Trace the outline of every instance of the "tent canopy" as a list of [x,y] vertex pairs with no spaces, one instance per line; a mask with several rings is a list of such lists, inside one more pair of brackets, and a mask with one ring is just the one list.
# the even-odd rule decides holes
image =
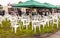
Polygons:
[[29,1],[28,1],[18,4],[13,5],[13,7],[47,7],[45,5],[36,1],[31,0]]
[[47,3],[42,3],[45,4],[47,8],[57,8],[57,7],[51,4]]
[[56,6],[58,10],[59,8],[60,10],[60,6]]
[[40,3],[36,1],[32,0],[28,1],[16,4],[11,7],[31,7],[29,8],[33,7],[37,7],[48,8],[55,8],[57,7],[53,5],[48,3]]

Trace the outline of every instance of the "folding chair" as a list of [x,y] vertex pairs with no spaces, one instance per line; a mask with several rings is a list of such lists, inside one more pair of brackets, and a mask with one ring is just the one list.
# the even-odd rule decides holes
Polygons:
[[39,31],[40,29],[40,21],[36,20],[32,20],[32,31],[33,29],[36,33],[36,27],[39,27]]
[[28,29],[28,25],[30,24],[30,17],[28,16],[24,16],[26,17],[22,17],[21,21],[23,22],[23,26],[26,26],[26,29]]
[[45,22],[48,23],[48,28],[49,26],[49,17],[47,16],[43,16],[43,20],[45,24]]
[[14,32],[16,33],[16,31],[19,26],[16,22],[11,22],[12,32],[14,28]]
[[[3,16],[0,16],[0,24],[2,24],[3,18]],[[1,26],[2,28],[2,25]]]
[[57,23],[57,29],[58,27],[58,17],[59,16],[55,15],[53,17],[53,27],[55,23],[56,25]]
[[14,27],[14,31],[16,34],[16,31],[19,26],[17,20],[17,18],[15,17],[11,17],[10,20],[12,29],[12,31]]
[[7,20],[5,19],[10,20],[11,15],[7,14],[8,15],[4,15],[4,20]]
[[43,30],[44,28],[46,24],[46,23],[45,19],[41,18],[40,19],[36,19],[32,20],[32,31],[34,28],[35,33],[36,31],[36,27],[39,27],[39,31],[40,29],[41,24],[43,26]]

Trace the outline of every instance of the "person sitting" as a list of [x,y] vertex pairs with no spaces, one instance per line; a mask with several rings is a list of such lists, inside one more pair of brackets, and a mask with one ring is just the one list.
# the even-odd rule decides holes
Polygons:
[[34,11],[32,11],[32,16],[36,15],[36,12]]
[[22,13],[21,9],[17,9],[19,17],[20,15],[21,17]]
[[29,9],[26,9],[26,14],[29,15],[30,11]]
[[5,14],[5,10],[2,11],[2,16],[6,15]]
[[45,13],[45,16],[49,15],[49,12],[47,10]]
[[42,10],[42,15],[46,16],[45,15],[45,12],[43,11]]
[[11,15],[11,14],[10,10],[8,13]]
[[39,11],[37,13],[42,16],[42,14],[41,10],[37,10]]

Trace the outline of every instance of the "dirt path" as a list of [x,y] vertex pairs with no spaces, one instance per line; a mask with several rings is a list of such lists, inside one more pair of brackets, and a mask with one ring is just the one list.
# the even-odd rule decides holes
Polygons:
[[52,35],[48,37],[45,38],[60,38],[60,29],[59,31]]

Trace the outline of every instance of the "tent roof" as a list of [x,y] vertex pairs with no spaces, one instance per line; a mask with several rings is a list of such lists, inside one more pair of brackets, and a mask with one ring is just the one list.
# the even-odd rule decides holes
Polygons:
[[28,1],[20,3],[13,5],[13,7],[37,7],[48,8],[55,8],[57,7],[53,5],[48,3],[40,3],[36,1],[32,0]]
[[45,5],[36,1],[27,1],[25,2],[13,5],[13,7],[45,7]]
[[46,8],[58,8],[56,6],[48,3],[42,3],[44,4],[48,7]]

